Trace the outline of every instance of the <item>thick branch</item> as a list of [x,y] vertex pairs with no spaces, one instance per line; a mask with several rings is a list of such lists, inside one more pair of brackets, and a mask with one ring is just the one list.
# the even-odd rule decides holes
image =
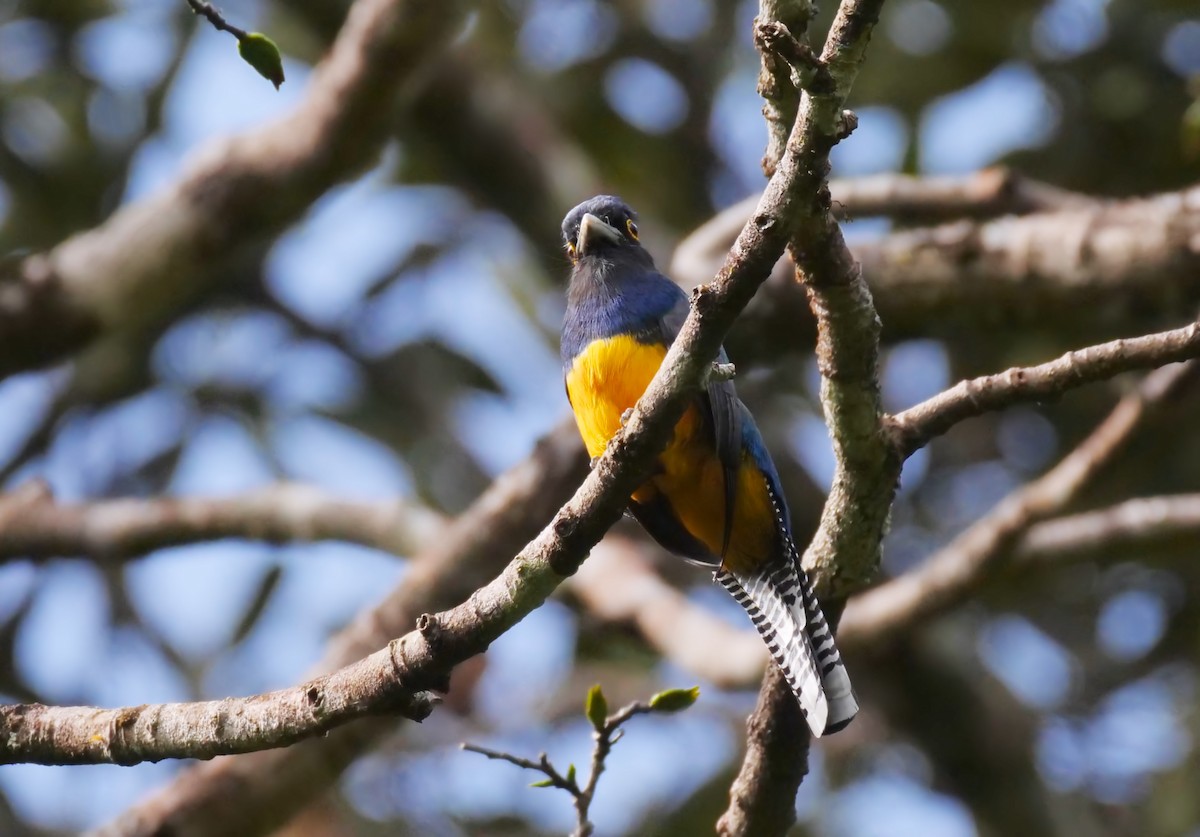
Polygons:
[[964,381],[891,418],[891,427],[899,450],[906,457],[963,420],[1020,403],[1047,399],[1084,384],[1106,379],[1126,371],[1154,368],[1200,356],[1200,321],[1181,328],[1135,338],[1124,339],[1067,353],[1058,359],[1034,367],[1014,368],[1002,373]]
[[[803,198],[788,245],[818,324],[817,362],[822,376],[821,401],[834,444],[837,471],[817,532],[804,557],[805,566],[827,593],[832,589],[831,580],[871,574],[877,563],[884,525],[899,472],[882,429],[877,368],[879,323],[866,285],[831,212],[828,186],[829,152],[855,121],[842,108],[860,67],[883,0],[842,0],[819,59],[832,84],[814,84],[800,98],[796,123],[788,139],[785,155],[796,155],[803,165],[798,183]],[[764,679],[757,706],[748,721],[749,739],[743,763],[730,791],[730,805],[716,825],[722,836],[784,834],[794,821],[794,796],[807,770],[807,732],[797,702],[773,665]],[[771,20],[774,4],[764,2],[763,17],[756,26],[756,39],[765,52],[776,41],[788,42],[787,21]],[[790,54],[808,49],[801,41],[792,50],[763,60],[763,72],[774,76],[775,87],[782,87],[780,63]],[[806,23],[811,3],[793,3],[790,10]],[[817,78],[807,59],[803,67],[794,64],[795,77]],[[764,108],[771,134],[778,134],[771,108]],[[831,631],[837,625],[838,605],[828,615]],[[771,145],[763,168],[771,173]]]
[[[1163,317],[1192,316],[1200,300],[1200,199],[1195,189],[1120,202],[1069,195],[1058,205],[1046,200],[1032,214],[983,222],[962,221],[946,226],[892,232],[877,239],[857,240],[852,248],[869,282],[888,340],[917,336],[960,336],[983,327],[1035,328],[1061,335],[1065,326],[1078,338],[1126,332]],[[931,217],[944,192],[971,194],[975,178],[986,179],[987,172],[957,182],[909,179],[834,181],[831,185],[833,208],[861,218],[869,214],[903,215],[911,210]],[[805,299],[793,281],[793,264],[787,258],[776,266],[760,300],[746,315],[758,328],[799,349],[810,344],[814,326]],[[681,241],[671,265],[672,276],[686,288],[708,277],[749,209],[740,204],[723,212]],[[970,204],[946,199],[946,207],[966,210]],[[1022,205],[993,204],[1004,211],[1019,212]]]
[[400,689],[387,648],[352,666],[302,685],[250,697],[191,703],[173,703],[109,709],[90,707],[55,707],[36,704],[0,706],[0,732],[5,736],[0,751],[0,763],[79,764],[107,763],[128,765],[171,758],[210,758],[216,755],[283,747],[364,715],[394,713],[419,721],[431,713],[438,700],[429,692]]
[[797,790],[808,770],[808,757],[811,734],[800,712],[794,695],[777,666],[769,665],[766,671],[755,708],[747,721],[747,743],[742,765],[730,789],[730,805],[717,822],[716,832],[723,837],[738,835],[785,835],[795,821],[795,798]]
[[115,562],[165,547],[205,540],[237,538],[280,543],[295,541],[340,540],[363,544],[401,555],[410,555],[429,542],[445,523],[440,516],[421,507],[400,501],[369,503],[340,501],[310,486],[281,484],[233,498],[122,499],[63,505],[55,504],[46,486],[36,482],[0,498],[0,561],[12,558],[47,558],[66,555],[84,555]]
[[462,19],[461,4],[401,0],[357,0],[328,56],[316,70],[308,95],[298,111],[278,122],[204,148],[178,181],[160,193],[120,210],[100,227],[74,236],[49,252],[26,258],[14,275],[0,277],[0,376],[49,363],[81,348],[106,331],[141,329],[166,320],[220,277],[215,266],[247,244],[273,233],[299,218],[323,191],[371,163],[387,136],[395,94],[456,32]]
[[[79,762],[146,760],[182,755],[176,735],[195,733],[199,756],[254,750],[316,734],[355,717],[407,708],[422,692],[444,688],[450,668],[483,650],[543,601],[564,578],[574,573],[593,545],[620,516],[634,490],[643,482],[652,458],[666,443],[673,427],[708,372],[725,332],[767,273],[788,240],[801,199],[796,190],[805,183],[804,148],[790,146],[764,193],[763,203],[736,242],[719,276],[694,294],[692,310],[649,387],[586,480],[550,523],[491,583],[474,592],[465,604],[420,620],[420,629],[390,643],[388,647],[332,675],[320,687],[320,705],[335,709],[302,715],[290,711],[293,690],[283,690],[265,701],[263,697],[222,701],[222,711],[235,718],[243,710],[249,723],[211,733],[211,709],[203,704],[140,707],[135,717],[153,717],[156,723],[126,725],[117,741],[103,728],[88,728],[86,720],[108,720],[88,708],[68,708],[36,713],[22,707],[8,709],[8,723],[0,726],[3,761],[25,760]],[[272,705],[286,713],[284,728],[264,737],[261,729]],[[48,733],[62,735],[47,749]],[[170,738],[157,739],[155,730],[170,731]],[[52,721],[48,724],[28,723],[32,719]]]

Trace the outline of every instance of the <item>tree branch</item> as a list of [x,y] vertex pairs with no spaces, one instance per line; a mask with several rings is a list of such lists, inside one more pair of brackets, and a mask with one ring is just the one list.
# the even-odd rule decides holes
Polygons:
[[[798,153],[803,164],[800,184],[805,201],[798,207],[798,223],[787,242],[818,325],[817,362],[822,376],[821,402],[834,444],[836,475],[815,537],[804,554],[803,564],[826,594],[835,590],[833,580],[869,577],[877,564],[884,525],[900,470],[882,429],[877,367],[879,324],[868,289],[832,214],[827,183],[830,151],[855,122],[842,108],[864,58],[866,48],[883,0],[842,0],[819,59],[833,83],[812,86],[800,97],[795,127],[787,141],[785,154]],[[716,826],[722,836],[784,834],[794,821],[794,799],[807,768],[807,728],[793,695],[774,666],[769,666],[757,704],[747,723],[749,736],[744,762],[730,790],[730,804]],[[795,16],[804,27],[812,10],[808,2],[786,5],[763,2],[755,37],[765,54],[773,42],[788,44],[786,16]],[[783,87],[781,73],[786,54],[763,58],[763,73],[772,77],[775,90]],[[779,103],[769,100],[764,110],[771,136],[777,139]],[[840,605],[826,600],[830,630],[835,630]],[[797,78],[818,78],[807,61],[794,68]],[[774,138],[763,167],[770,173]],[[789,53],[804,52],[804,38]]]
[[440,515],[416,505],[400,501],[370,503],[341,501],[307,485],[280,484],[232,498],[121,499],[63,505],[55,503],[44,483],[30,483],[7,495],[0,495],[0,561],[16,558],[44,559],[66,555],[86,555],[102,561],[119,562],[160,548],[199,541],[238,538],[271,542],[338,540],[362,544],[401,555],[410,555],[425,545],[446,524]]
[[1014,551],[1014,559],[1024,564],[1058,563],[1064,561],[1115,555],[1127,555],[1132,551],[1142,552],[1151,549],[1157,544],[1183,543],[1192,546],[1200,534],[1200,494],[1191,494],[1134,499],[1106,508],[1045,521],[1031,528],[1019,542]]
[[357,0],[330,52],[314,74],[308,95],[295,113],[277,122],[209,146],[194,158],[180,179],[160,193],[119,210],[101,226],[68,239],[49,252],[27,257],[11,275],[0,274],[0,334],[4,334],[4,352],[0,354],[0,377],[61,359],[108,331],[141,330],[166,320],[219,279],[218,264],[242,248],[296,221],[327,188],[370,164],[388,135],[395,95],[456,32],[463,18],[462,3],[429,4],[410,0]]
[[900,453],[906,457],[963,420],[1020,403],[1044,400],[1085,384],[1110,378],[1127,371],[1159,367],[1200,356],[1200,321],[1184,327],[1141,337],[1123,339],[1070,352],[1053,361],[1033,367],[1013,368],[1001,373],[964,381],[893,417],[889,423]]
[[[413,560],[401,583],[376,606],[366,609],[329,642],[325,655],[309,676],[327,673],[354,662],[410,629],[421,613],[453,607],[503,569],[505,560],[533,538],[587,474],[586,457],[574,422],[567,420],[540,441],[529,457],[502,475]],[[184,771],[158,792],[134,806],[97,832],[105,837],[130,837],[170,833],[178,837],[223,837],[230,834],[261,835],[273,832],[301,808],[336,783],[342,772],[359,756],[386,742],[401,718],[391,717],[356,722],[285,749],[268,750],[196,765]]]
[[[622,513],[632,492],[643,482],[653,456],[664,447],[677,420],[707,374],[726,331],[766,275],[794,231],[805,197],[799,192],[809,180],[805,145],[790,143],[756,213],[740,235],[718,277],[694,293],[692,309],[656,375],[629,418],[575,495],[494,581],[474,592],[464,604],[418,621],[419,629],[391,642],[389,646],[300,690],[282,690],[270,696],[221,701],[219,718],[247,715],[247,725],[228,724],[228,737],[211,730],[214,708],[205,704],[179,704],[121,710],[111,718],[90,708],[52,709],[9,707],[0,726],[0,760],[91,762],[143,760],[183,755],[177,735],[191,734],[198,744],[196,754],[206,758],[221,752],[244,752],[298,740],[357,717],[397,710],[414,717],[425,709],[421,693],[444,688],[451,667],[478,653],[543,602],[563,578],[573,574],[590,549]],[[122,720],[121,735],[114,738],[107,727],[88,727],[87,721]],[[286,721],[263,734],[274,706]],[[47,732],[61,736],[47,748]],[[160,741],[154,731],[170,731]],[[319,702],[309,696],[316,687]]]
[[[994,206],[1000,214],[1034,208],[1033,214],[987,221],[961,221],[946,226],[895,231],[876,239],[858,240],[852,248],[869,283],[889,341],[915,336],[961,336],[982,326],[1039,329],[1061,335],[1065,325],[1080,335],[1126,333],[1155,319],[1193,315],[1200,301],[1200,200],[1197,188],[1133,200],[1113,201],[1070,194],[1038,203],[970,202],[976,179],[988,179],[986,171],[959,181],[889,177],[831,182],[833,209],[859,218],[874,214],[945,219],[935,209],[944,198],[947,212],[976,207],[975,216]],[[808,346],[814,326],[806,301],[793,280],[794,265],[787,258],[777,264],[760,300],[746,313],[756,333],[765,332],[797,349]],[[748,210],[740,204],[721,213],[680,242],[671,264],[671,275],[686,288],[708,277]]]
[[716,833],[722,837],[737,835],[784,835],[795,822],[795,799],[798,788],[807,773],[811,734],[801,714],[796,708],[796,698],[776,665],[767,665],[755,708],[746,722],[747,737],[746,750],[740,769],[729,790],[730,804],[716,824]]
[[229,23],[214,6],[203,0],[187,0],[188,5],[196,15],[203,16],[216,30],[228,32],[240,41],[248,36],[247,32]]
[[884,637],[940,613],[974,591],[1003,564],[1022,534],[1034,524],[1060,512],[1124,446],[1148,414],[1170,402],[1171,397],[1200,373],[1200,365],[1192,363],[1162,368],[1147,376],[1136,391],[1123,398],[1107,418],[1072,452],[1040,478],[1013,492],[986,516],[972,525],[917,569],[857,596],[847,607],[841,635],[849,645],[863,637]]

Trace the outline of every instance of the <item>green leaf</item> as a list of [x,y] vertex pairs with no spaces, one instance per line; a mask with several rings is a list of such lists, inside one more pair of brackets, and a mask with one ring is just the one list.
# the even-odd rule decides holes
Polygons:
[[576,779],[576,768],[573,763],[569,764],[568,771],[566,777],[567,783],[574,783]]
[[553,781],[549,779],[546,779],[529,784],[531,788],[544,788],[553,786]]
[[275,43],[268,37],[260,33],[248,33],[239,40],[238,49],[239,55],[262,76],[271,81],[277,90],[285,80],[280,51]]
[[608,707],[606,699],[598,683],[589,690],[585,702],[585,715],[597,731],[603,730],[608,714]]
[[690,707],[695,703],[699,695],[699,685],[686,689],[671,689],[663,691],[652,696],[649,702],[650,708],[657,712],[671,713],[681,711]]

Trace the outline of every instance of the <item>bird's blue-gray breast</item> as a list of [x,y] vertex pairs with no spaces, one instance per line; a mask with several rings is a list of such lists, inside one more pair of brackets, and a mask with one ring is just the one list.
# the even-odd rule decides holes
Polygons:
[[615,271],[602,282],[596,282],[590,277],[573,277],[562,334],[561,355],[565,368],[569,368],[573,359],[591,342],[619,335],[631,335],[643,342],[666,342],[660,321],[682,301],[686,306],[686,294],[667,278],[654,271]]

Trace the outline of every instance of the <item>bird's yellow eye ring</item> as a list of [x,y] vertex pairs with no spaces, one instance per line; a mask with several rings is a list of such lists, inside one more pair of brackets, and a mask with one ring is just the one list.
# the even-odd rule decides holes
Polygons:
[[576,258],[576,248],[574,243],[568,241],[566,244],[566,249],[569,257],[573,262]]
[[639,239],[637,226],[632,219],[627,219],[626,226],[628,232],[631,238],[635,241]]

